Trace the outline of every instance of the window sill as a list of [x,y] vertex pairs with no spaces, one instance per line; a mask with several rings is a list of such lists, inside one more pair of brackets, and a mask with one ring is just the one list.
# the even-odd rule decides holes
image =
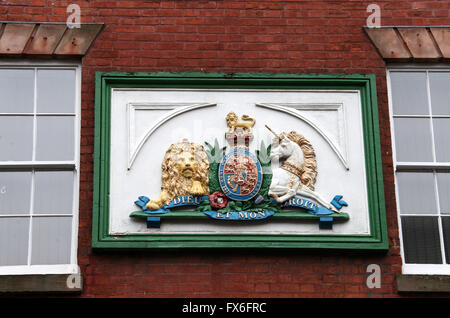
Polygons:
[[399,274],[396,278],[398,292],[450,292],[450,275],[405,275]]
[[0,276],[0,293],[80,293],[82,290],[82,275],[78,273],[79,274],[58,274],[36,275],[6,275]]

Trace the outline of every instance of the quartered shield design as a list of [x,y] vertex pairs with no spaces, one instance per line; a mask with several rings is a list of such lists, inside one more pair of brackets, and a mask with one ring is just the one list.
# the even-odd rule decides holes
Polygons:
[[245,201],[250,199],[257,195],[261,187],[263,178],[263,174],[261,165],[257,158],[245,148],[236,148],[221,159],[218,173],[219,181],[221,188],[226,196],[237,201]]

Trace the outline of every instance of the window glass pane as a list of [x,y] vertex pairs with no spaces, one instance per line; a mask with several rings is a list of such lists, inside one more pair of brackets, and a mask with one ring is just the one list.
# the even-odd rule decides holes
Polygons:
[[74,113],[75,105],[75,70],[49,70],[41,69],[37,71],[37,113]]
[[422,217],[410,216],[410,217],[401,217],[402,224],[403,244],[405,259],[405,263],[428,264],[441,264],[442,262],[438,222],[437,217]]
[[12,172],[0,171],[0,214],[28,214],[30,209],[31,189],[31,172]]
[[450,264],[450,217],[443,217],[442,219],[443,235],[445,248],[445,252],[447,264]]
[[396,175],[397,179],[399,203],[400,207],[400,214],[436,214],[437,210],[434,180],[434,176],[432,172],[398,172]]
[[33,138],[33,116],[0,116],[0,161],[27,161],[32,160]]
[[450,72],[429,72],[430,89],[432,110],[433,115],[450,115]]
[[49,160],[74,160],[74,117],[70,116],[43,116],[37,118],[37,135],[36,156],[36,160],[40,160],[44,161]]
[[396,115],[424,115],[429,114],[426,79],[426,72],[391,72],[390,75],[392,94],[393,112]]
[[433,161],[432,149],[431,126],[431,121],[426,118],[394,118],[395,139],[396,155],[397,161],[421,162],[426,162]]
[[433,121],[434,134],[436,155],[436,160],[442,162],[450,162],[450,118],[434,118]]
[[29,221],[29,217],[9,218],[5,217],[0,219],[0,266],[27,265],[28,253]]
[[33,113],[34,107],[34,70],[30,69],[0,69],[0,113]]
[[31,265],[42,264],[69,264],[70,262],[72,226],[72,217],[33,217],[32,232],[32,250]]
[[39,214],[41,213],[46,214],[56,213],[63,214],[67,214],[72,213],[73,193],[73,189],[74,175],[72,171],[37,171],[35,174],[35,194],[34,213]]
[[446,214],[450,214],[450,171],[448,172],[438,172],[437,175],[437,180],[439,197],[440,207],[440,212]]

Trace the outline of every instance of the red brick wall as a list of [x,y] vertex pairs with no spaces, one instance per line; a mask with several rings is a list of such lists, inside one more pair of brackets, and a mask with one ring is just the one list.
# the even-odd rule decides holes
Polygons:
[[[384,62],[379,56],[362,29],[369,14],[366,9],[372,2],[381,6],[381,25],[449,25],[450,1],[443,0],[433,1],[381,0],[361,1],[316,1],[234,0],[114,1],[2,0],[0,4],[0,20],[6,21],[65,22],[68,16],[65,7],[73,2],[81,6],[81,22],[103,22],[107,25],[82,62],[82,116],[79,248],[78,262],[84,275],[84,290],[82,296],[182,297],[186,296],[209,297],[328,297],[396,297],[395,276],[401,268],[393,176],[389,120]],[[94,75],[96,71],[163,71],[321,73],[375,73],[377,80],[384,181],[390,249],[387,254],[319,251],[235,251],[231,250],[170,252],[93,252],[91,248],[94,114]],[[381,264],[382,284],[380,289],[366,288],[366,266],[372,264]]]

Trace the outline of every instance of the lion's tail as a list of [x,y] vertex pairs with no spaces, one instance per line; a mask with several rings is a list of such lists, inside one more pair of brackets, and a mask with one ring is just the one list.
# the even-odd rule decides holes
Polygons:
[[253,126],[255,122],[255,121],[256,120],[251,117],[245,114],[243,114],[242,117],[243,120],[246,120],[251,122],[252,124]]

